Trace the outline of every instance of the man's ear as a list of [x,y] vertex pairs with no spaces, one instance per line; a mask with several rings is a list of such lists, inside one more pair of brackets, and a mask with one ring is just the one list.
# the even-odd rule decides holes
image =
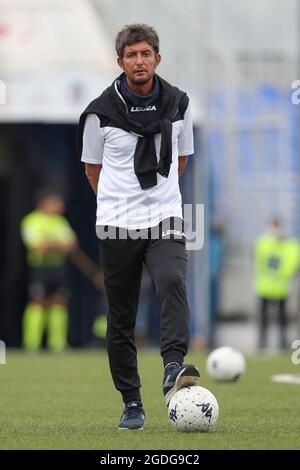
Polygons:
[[117,58],[117,62],[119,66],[122,70],[124,70],[123,61],[123,59],[119,57]]
[[156,54],[156,66],[158,66],[160,64],[161,60],[161,55],[160,54]]

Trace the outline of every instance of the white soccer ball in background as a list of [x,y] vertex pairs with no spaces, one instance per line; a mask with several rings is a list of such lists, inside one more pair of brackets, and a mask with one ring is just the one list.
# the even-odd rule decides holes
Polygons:
[[206,369],[209,376],[213,379],[217,381],[229,382],[233,382],[239,379],[243,375],[245,371],[246,365],[245,359],[241,352],[231,347],[220,347],[211,352],[207,359],[206,365]]
[[218,419],[219,413],[219,408],[218,403],[214,395],[204,387],[196,386],[182,388],[174,395],[169,404],[168,411],[170,421],[178,431],[189,432],[207,432],[214,426]]

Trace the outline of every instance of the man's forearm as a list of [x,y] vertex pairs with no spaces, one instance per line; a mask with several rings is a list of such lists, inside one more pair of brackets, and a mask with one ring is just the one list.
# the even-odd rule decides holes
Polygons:
[[85,167],[86,171],[85,172],[89,182],[95,194],[97,195],[97,193],[99,181],[100,174],[102,169],[102,165],[100,164],[90,164],[86,163]]
[[187,164],[188,158],[187,156],[179,156],[178,169],[179,176],[181,176],[184,172]]
[[95,177],[87,176],[89,182],[95,194],[97,195],[98,186],[99,178],[99,174],[97,179],[97,177]]

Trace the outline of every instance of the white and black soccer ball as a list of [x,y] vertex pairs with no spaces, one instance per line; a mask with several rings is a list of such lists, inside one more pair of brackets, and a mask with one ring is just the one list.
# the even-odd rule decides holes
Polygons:
[[172,424],[178,431],[187,432],[207,432],[214,426],[218,419],[219,413],[219,405],[214,395],[204,387],[196,386],[182,388],[174,395],[169,404],[168,411],[169,418]]
[[233,382],[239,379],[245,372],[246,366],[246,362],[243,354],[239,351],[231,347],[220,347],[211,352],[207,359],[206,365],[206,369],[209,376],[213,379],[217,381],[224,382]]

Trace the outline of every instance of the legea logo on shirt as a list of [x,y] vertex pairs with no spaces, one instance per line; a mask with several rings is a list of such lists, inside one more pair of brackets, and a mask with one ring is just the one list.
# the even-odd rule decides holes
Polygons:
[[135,106],[137,107],[132,106],[131,108],[131,112],[137,112],[152,111],[156,111],[156,106]]

